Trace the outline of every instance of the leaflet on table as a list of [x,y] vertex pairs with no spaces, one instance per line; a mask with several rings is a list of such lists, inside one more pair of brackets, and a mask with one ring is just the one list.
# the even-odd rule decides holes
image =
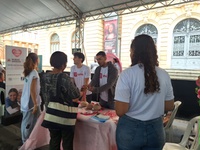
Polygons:
[[105,122],[111,118],[109,116],[105,116],[105,115],[100,114],[98,115],[92,116],[91,119],[97,121],[104,123]]

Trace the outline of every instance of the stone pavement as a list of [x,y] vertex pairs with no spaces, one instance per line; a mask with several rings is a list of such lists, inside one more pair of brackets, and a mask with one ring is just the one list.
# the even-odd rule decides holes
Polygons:
[[[4,126],[0,124],[0,150],[18,150],[19,146],[22,144],[21,139],[20,123],[15,123],[17,124],[7,125],[9,126]],[[49,146],[47,145],[42,147],[41,147],[35,150],[48,150],[49,148]]]
[[[18,124],[7,125],[9,126],[4,126],[0,124],[0,150],[18,150],[18,148],[21,144],[21,138],[20,123],[16,123]],[[177,119],[175,119],[173,123],[173,136],[174,134],[173,142],[175,143],[179,143],[186,128],[188,121]],[[49,148],[49,146],[47,145],[42,147],[41,147],[35,150],[48,150]]]
[[8,126],[4,126],[0,124],[0,150],[17,150],[18,148],[21,144],[21,138],[20,125],[19,123],[17,124],[10,125]]

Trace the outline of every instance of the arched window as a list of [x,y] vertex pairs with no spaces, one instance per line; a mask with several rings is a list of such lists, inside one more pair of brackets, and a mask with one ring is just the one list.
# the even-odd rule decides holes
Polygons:
[[136,37],[137,35],[146,34],[152,37],[156,45],[157,41],[158,32],[157,29],[154,25],[150,24],[145,24],[141,26],[137,29],[136,33]]
[[191,19],[186,19],[178,23],[175,27],[173,33],[173,39],[174,37],[173,44],[173,56],[177,56],[177,57],[181,56],[186,57],[200,56],[200,22],[199,20],[190,18]]
[[173,40],[172,59],[172,68],[183,69],[200,69],[200,21],[196,19],[192,18],[188,18],[188,19],[183,20],[176,25],[173,31]]
[[60,42],[58,34],[54,33],[51,37],[50,46],[51,53],[56,52],[54,51],[59,51],[60,49]]

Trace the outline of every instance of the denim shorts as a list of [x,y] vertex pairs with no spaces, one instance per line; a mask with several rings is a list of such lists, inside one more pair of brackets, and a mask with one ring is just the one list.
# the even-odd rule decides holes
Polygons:
[[157,118],[152,120],[147,121],[143,121],[132,118],[126,115],[122,115],[124,116],[120,117],[118,123],[116,131],[116,140],[118,148],[118,150],[162,150],[163,147],[165,143],[165,134],[163,124],[162,117]]

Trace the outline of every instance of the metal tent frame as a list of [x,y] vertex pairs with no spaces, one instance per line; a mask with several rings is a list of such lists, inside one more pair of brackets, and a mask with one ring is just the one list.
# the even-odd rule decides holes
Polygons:
[[[34,21],[31,23],[26,23],[22,25],[13,27],[14,28],[1,29],[0,27],[0,35],[16,34],[19,33],[23,32],[49,28],[69,25],[74,24],[76,25],[75,34],[75,43],[76,47],[74,48],[82,48],[82,51],[84,51],[84,44],[83,46],[84,40],[83,36],[84,34],[84,22],[92,21],[117,16],[133,13],[145,11],[159,8],[182,4],[184,3],[188,3],[196,1],[200,1],[198,0],[111,0],[107,1],[103,0],[83,0],[81,4],[79,0],[57,0],[57,4],[58,3],[66,10],[67,14],[66,16],[58,17],[50,19],[39,21]],[[93,2],[93,6],[88,8],[86,3],[85,5],[84,2],[87,2],[88,4]],[[92,7],[96,7],[100,5],[100,8],[92,9],[94,8]],[[46,3],[50,3],[50,1],[46,1]],[[21,2],[23,0],[18,0],[18,2],[20,1]],[[28,2],[24,0],[24,3]],[[7,0],[4,0],[4,4],[5,2]],[[82,7],[82,6],[84,3],[84,7]],[[106,3],[107,5],[103,4]],[[11,17],[12,19],[12,16],[8,16]]]

